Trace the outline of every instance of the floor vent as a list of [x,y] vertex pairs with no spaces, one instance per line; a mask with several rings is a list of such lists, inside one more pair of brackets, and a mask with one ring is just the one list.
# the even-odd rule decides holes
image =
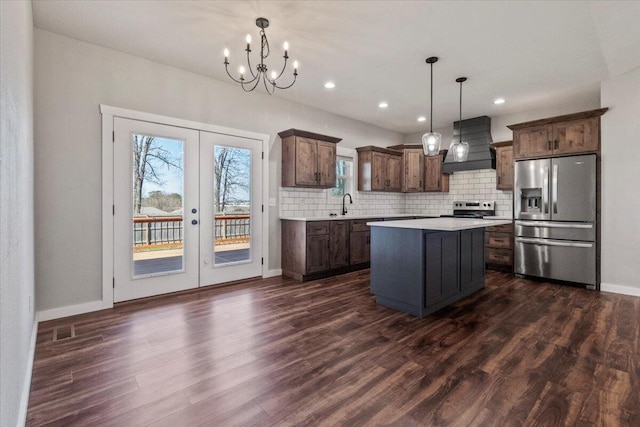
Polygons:
[[76,337],[75,336],[75,328],[73,324],[69,324],[71,325],[66,325],[53,328],[53,340],[54,342],[72,338]]

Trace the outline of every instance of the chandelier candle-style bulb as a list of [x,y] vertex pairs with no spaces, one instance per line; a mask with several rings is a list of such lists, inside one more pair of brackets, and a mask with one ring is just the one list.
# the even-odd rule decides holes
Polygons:
[[265,30],[269,25],[269,20],[261,17],[255,21],[257,27],[260,28],[260,54],[259,61],[254,62],[252,67],[250,44],[252,40],[250,33],[246,37],[246,55],[248,75],[245,80],[245,66],[239,68],[241,78],[237,79],[229,73],[229,50],[224,48],[224,61],[225,69],[228,75],[234,82],[239,83],[244,91],[249,92],[253,91],[262,82],[267,93],[273,94],[276,89],[286,89],[292,87],[296,81],[298,73],[298,62],[294,61],[293,79],[289,85],[280,85],[279,80],[285,72],[287,68],[289,44],[286,40],[283,45],[284,51],[284,63],[281,68],[270,69],[266,61],[270,53],[270,49],[269,42],[266,35]]

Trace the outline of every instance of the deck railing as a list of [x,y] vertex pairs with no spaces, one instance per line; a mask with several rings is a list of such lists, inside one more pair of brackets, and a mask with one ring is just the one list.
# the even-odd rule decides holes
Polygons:
[[[180,216],[159,216],[157,217],[135,217],[133,220],[133,245],[138,250],[148,248],[156,248],[164,246],[178,246],[182,243],[183,237],[183,218]],[[248,242],[250,235],[250,214],[243,214],[241,215],[216,215],[214,220],[215,236],[215,244],[217,245]]]

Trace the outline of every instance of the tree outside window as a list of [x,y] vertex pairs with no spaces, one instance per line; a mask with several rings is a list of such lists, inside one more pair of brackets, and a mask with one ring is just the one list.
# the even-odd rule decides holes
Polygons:
[[330,189],[329,193],[331,197],[342,198],[344,194],[353,192],[353,167],[354,163],[352,158],[343,156],[338,156],[336,162],[336,183],[334,188]]

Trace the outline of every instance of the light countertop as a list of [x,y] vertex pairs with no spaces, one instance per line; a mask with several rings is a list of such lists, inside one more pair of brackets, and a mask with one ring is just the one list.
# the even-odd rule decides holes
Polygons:
[[422,219],[395,221],[371,222],[366,224],[373,227],[384,227],[399,228],[444,231],[456,231],[468,229],[479,228],[509,224],[513,223],[511,219],[481,219],[459,218],[428,218]]
[[[281,220],[300,221],[316,221],[341,220],[375,219],[380,218],[398,218],[425,217],[425,219],[437,219],[438,215],[404,214],[390,214],[368,215],[350,215],[348,214],[344,216],[340,215],[334,216],[300,217],[280,217]],[[503,224],[511,223],[513,219],[509,216],[491,216],[481,220],[484,221],[501,220],[508,221]],[[486,224],[483,226],[491,226]]]
[[435,217],[435,215],[404,214],[389,214],[367,215],[350,215],[348,214],[343,216],[338,214],[337,216],[331,216],[307,217],[280,217],[281,220],[300,221],[316,221],[339,220],[348,220],[367,219],[384,218],[425,217]]

